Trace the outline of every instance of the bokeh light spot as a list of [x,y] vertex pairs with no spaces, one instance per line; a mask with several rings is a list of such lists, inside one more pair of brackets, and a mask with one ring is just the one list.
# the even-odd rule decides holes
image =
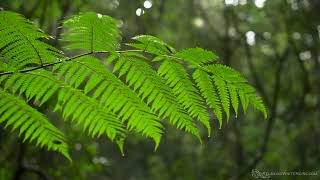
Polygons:
[[144,4],[143,4],[146,9],[148,9],[152,7],[152,2],[149,0],[144,1]]
[[136,11],[136,15],[139,16],[143,15],[144,14],[144,10],[142,8],[138,8]]

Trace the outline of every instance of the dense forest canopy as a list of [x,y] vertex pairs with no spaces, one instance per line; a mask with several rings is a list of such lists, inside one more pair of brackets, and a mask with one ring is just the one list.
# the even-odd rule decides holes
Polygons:
[[[262,176],[259,172],[317,172],[320,158],[319,125],[320,37],[319,0],[285,0],[281,1],[263,0],[151,0],[139,1],[121,0],[75,1],[43,0],[11,1],[1,0],[0,5],[0,43],[1,61],[0,110],[8,113],[2,113],[0,121],[0,179],[197,179],[243,179]],[[157,116],[131,116],[130,110],[118,112],[121,103],[128,108],[139,101],[139,97],[150,96],[149,89],[156,89],[169,103],[155,98],[145,105],[133,106],[144,112],[149,108],[167,120],[164,124],[158,123]],[[11,129],[24,129],[17,119],[25,117],[38,129],[37,135],[28,134],[35,143],[23,143],[24,135],[19,138],[19,131]],[[93,112],[92,120],[107,116],[110,121],[93,125],[83,122],[92,122],[80,116],[86,108]],[[177,110],[180,103],[187,110],[178,116],[171,112],[182,112],[169,110],[163,104],[173,104]],[[250,97],[241,96],[242,84],[246,84],[245,94],[251,92]],[[184,115],[188,113],[198,127],[193,126]],[[101,96],[105,106],[101,106],[93,99]],[[29,89],[22,83],[33,82],[35,88]],[[123,101],[107,101],[102,98],[112,97]],[[137,124],[139,118],[150,118],[142,124]],[[102,87],[115,86],[111,91],[103,91]],[[253,107],[268,115],[266,120]],[[218,97],[221,107],[216,106],[214,97]],[[37,137],[47,129],[46,138]],[[206,111],[211,108],[208,118],[202,113]],[[251,100],[252,106],[247,109],[246,102]],[[204,72],[218,74],[206,77]],[[110,107],[108,114],[104,114],[106,107]],[[179,85],[180,80],[185,86],[181,89]],[[109,78],[105,82],[97,77]],[[117,122],[117,117],[127,117]],[[48,148],[38,148],[37,143]],[[121,95],[113,90],[118,87]],[[285,180],[291,176],[279,176]],[[38,124],[39,120],[50,123]],[[316,178],[319,173],[307,178]],[[135,36],[146,33],[149,36]],[[206,103],[205,109],[200,103]],[[118,145],[125,156],[120,153]],[[111,71],[115,76],[106,73]],[[188,132],[179,131],[175,127]],[[212,96],[209,91],[217,94]],[[83,126],[89,129],[85,132]]]

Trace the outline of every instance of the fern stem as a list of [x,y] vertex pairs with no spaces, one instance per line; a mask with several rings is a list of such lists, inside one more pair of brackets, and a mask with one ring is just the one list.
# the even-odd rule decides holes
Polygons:
[[[41,64],[41,66],[33,67],[29,69],[20,69],[22,70],[4,72],[0,73],[0,76],[8,75],[16,73],[24,73],[37,70],[40,69],[53,66],[54,65],[59,64],[63,62],[72,61],[79,58],[90,55],[99,54],[110,54],[110,52],[108,51],[96,51],[94,52],[90,52],[78,55],[62,60],[61,59],[58,61],[50,63],[45,64]],[[151,54],[153,54],[145,50],[130,49],[132,50],[124,50],[114,51],[117,53],[137,52],[142,52]],[[161,55],[161,56],[175,59],[182,60],[183,60],[182,58],[174,56],[168,55]],[[209,73],[211,72],[206,68],[206,67],[198,65],[200,69],[201,69]]]
[[[96,52],[90,52],[78,55],[68,58],[64,60],[61,60],[61,59],[58,61],[46,64],[28,69],[24,69],[15,71],[11,71],[5,72],[0,73],[0,76],[13,74],[16,73],[24,73],[40,69],[48,67],[65,62],[74,60],[80,58],[84,56],[96,54],[108,54],[111,52],[107,51],[98,51]],[[115,51],[118,53],[135,52],[142,52],[142,50],[125,50],[121,51]]]

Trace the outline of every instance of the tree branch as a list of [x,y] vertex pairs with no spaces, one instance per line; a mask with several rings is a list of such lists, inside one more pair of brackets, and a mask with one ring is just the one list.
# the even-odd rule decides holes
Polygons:
[[275,75],[275,80],[273,96],[272,100],[272,104],[270,113],[270,117],[268,120],[267,125],[264,136],[262,145],[261,146],[259,152],[256,156],[254,160],[236,176],[232,179],[239,179],[246,175],[247,174],[258,165],[261,160],[263,159],[268,147],[268,144],[273,125],[277,115],[277,110],[279,93],[281,81],[281,74],[283,66],[283,64],[288,57],[289,55],[289,48],[286,48],[286,49],[282,55],[283,56],[276,55],[279,60],[279,62]]

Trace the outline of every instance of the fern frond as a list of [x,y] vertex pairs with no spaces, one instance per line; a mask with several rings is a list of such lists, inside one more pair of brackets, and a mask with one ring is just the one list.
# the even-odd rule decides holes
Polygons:
[[[225,85],[230,94],[231,103],[236,114],[237,116],[239,102],[238,97],[239,96],[241,102],[245,113],[249,103],[250,103],[250,101],[254,108],[262,112],[265,118],[267,118],[267,111],[265,106],[261,98],[255,94],[256,89],[249,85],[247,79],[244,78],[240,73],[229,67],[224,65],[218,64],[212,64],[214,65],[209,65],[205,67],[209,72],[211,72],[214,79],[218,79],[220,87],[220,89],[225,89],[223,85]],[[222,104],[225,108],[225,112],[229,106],[230,102],[226,99],[229,99],[229,95],[226,94],[228,93],[223,93],[222,97],[220,98],[224,97],[224,100]],[[218,88],[219,90],[219,85]]]
[[24,135],[24,141],[28,140],[31,142],[36,140],[36,145],[41,147],[46,146],[48,150],[58,151],[70,160],[71,160],[68,151],[68,147],[65,141],[64,134],[51,124],[45,116],[25,103],[23,100],[1,89],[0,90],[0,123],[7,121],[5,127],[12,125],[12,130],[19,128],[20,130],[19,136]]
[[61,57],[61,52],[55,48],[45,43],[40,40],[47,39],[51,38],[39,29],[30,21],[26,19],[21,15],[13,12],[5,11],[0,11],[0,55],[4,57],[12,65],[17,68],[21,68],[30,65],[35,64],[40,65],[51,62],[57,61],[57,58]]
[[210,108],[212,108],[219,122],[220,129],[222,126],[222,110],[221,108],[219,96],[217,94],[211,79],[210,75],[206,72],[202,70],[198,69],[196,69],[193,74],[192,76],[196,83],[202,95],[206,100],[206,101]]
[[17,73],[7,78],[4,84],[4,88],[11,89],[13,93],[19,92],[19,94],[24,94],[28,100],[33,99],[41,104],[47,101],[53,94],[58,93],[58,103],[55,108],[62,111],[64,119],[68,119],[71,115],[73,122],[76,118],[78,124],[83,125],[84,131],[88,128],[88,134],[93,137],[102,135],[104,132],[113,142],[117,138],[122,138],[125,134],[124,126],[114,113],[105,108],[93,99],[87,96],[78,90],[61,81],[52,75],[54,74],[40,69],[36,71],[25,73]]
[[227,121],[229,120],[230,114],[230,99],[227,84],[218,76],[213,76],[213,79],[214,83],[217,88],[221,102],[223,108],[227,116]]
[[72,121],[76,120],[78,124],[82,124],[84,131],[88,129],[88,134],[93,137],[98,136],[98,137],[105,133],[112,141],[116,140],[125,136],[125,130],[124,126],[120,120],[115,114],[102,106],[96,101],[94,99],[87,96],[81,91],[70,86],[60,81],[56,78],[49,72],[40,70],[38,73],[34,72],[28,74],[35,76],[43,79],[41,80],[50,84],[55,84],[60,87],[58,97],[58,103],[55,109],[59,109],[62,111],[64,119],[68,119],[71,115]]
[[63,23],[63,27],[66,29],[63,34],[63,40],[70,43],[64,47],[71,49],[83,49],[89,51],[87,52],[103,51],[105,50],[111,52],[115,51],[119,46],[120,33],[117,27],[117,22],[112,18],[108,16],[99,14],[92,12],[87,12],[79,15],[72,16]]
[[[55,78],[53,75],[46,71],[39,69],[39,70],[26,73],[16,73],[10,76],[2,76],[5,77],[4,87],[11,90],[15,93],[24,94],[29,100],[33,99],[41,104],[45,102],[50,97],[59,89],[58,94],[59,92],[59,102],[56,107],[60,107],[63,113],[64,119],[68,119],[71,115],[73,122],[76,118],[78,124],[82,124],[84,131],[88,128],[88,134],[92,136],[99,136],[104,133],[113,141],[119,141],[125,138],[125,127],[119,119],[114,113],[110,112],[93,99],[88,97],[78,90],[71,87]],[[119,145],[124,145],[118,143],[123,154],[123,148]]]
[[193,83],[190,79],[188,73],[181,64],[171,59],[167,59],[162,63],[158,69],[158,74],[166,79],[166,83],[170,86],[173,92],[180,104],[184,105],[184,108],[188,109],[188,113],[193,117],[196,118],[204,124],[208,131],[209,138],[211,133],[211,128],[208,114],[206,106],[203,99],[200,95],[200,93],[197,88],[194,87]]
[[[4,83],[4,89],[11,89],[14,94],[18,93],[19,95],[24,94],[27,100],[28,101],[32,100],[39,103],[40,106],[48,100],[59,88],[59,84],[53,81],[48,81],[44,80],[41,73],[44,71],[39,70],[31,73],[16,73],[10,76],[6,76],[6,80]],[[32,74],[38,74],[38,76],[34,75]]]
[[254,108],[262,112],[264,116],[265,120],[268,116],[267,110],[263,102],[262,98],[254,94],[250,94],[252,95],[249,95],[249,101],[250,101]]
[[226,82],[233,83],[246,83],[248,82],[246,78],[245,78],[238,72],[230,67],[226,66],[227,65],[217,64],[207,65],[206,67],[209,71],[215,75],[222,77]]
[[185,61],[189,63],[191,67],[199,67],[199,65],[203,65],[209,63],[215,62],[218,58],[215,54],[210,51],[202,49],[203,48],[188,48],[180,51],[175,54],[176,57],[180,58]]
[[195,124],[184,108],[177,102],[173,92],[171,88],[167,86],[165,82],[162,78],[158,76],[156,71],[154,71],[150,65],[141,59],[136,56],[132,56],[132,52],[131,54],[121,54],[121,56],[116,63],[114,70],[121,69],[120,75],[125,74],[126,80],[129,86],[133,86],[133,90],[137,90],[142,99],[146,99],[147,104],[151,104],[153,111],[163,118],[169,118],[169,122],[181,129],[194,135],[200,139],[200,135],[198,130]]
[[78,90],[69,87],[64,89],[59,92],[59,102],[57,105],[56,110],[60,109],[63,113],[64,119],[68,119],[71,115],[72,121],[76,120],[78,124],[82,124],[84,131],[88,130],[88,134],[93,137],[97,136],[98,137],[105,133],[109,137],[111,141],[117,140],[125,137],[126,130],[120,119],[113,113],[101,105],[93,99],[85,95]]
[[137,42],[131,43],[126,43],[126,45],[151,53],[157,55],[162,55],[171,54],[176,52],[174,48],[160,39],[156,37],[148,35],[141,35],[131,38]]
[[[127,131],[135,131],[155,141],[155,149],[159,144],[164,129],[161,119],[168,119],[171,124],[196,136],[201,142],[200,133],[194,120],[198,120],[208,129],[209,137],[211,130],[207,109],[207,105],[212,109],[218,120],[221,129],[224,110],[229,121],[231,107],[237,116],[240,101],[245,113],[249,103],[267,117],[267,110],[261,98],[255,94],[255,90],[241,74],[229,67],[215,63],[218,57],[212,52],[199,48],[188,48],[177,52],[173,47],[156,37],[147,35],[141,35],[133,38],[134,42],[126,44],[137,49],[122,51],[117,51],[121,37],[116,21],[111,17],[90,12],[74,16],[63,22],[63,40],[68,43],[65,47],[72,50],[80,49],[86,53],[63,59],[62,52],[43,42],[50,37],[37,28],[33,23],[16,13],[0,10],[0,122],[6,122],[6,126],[12,125],[14,129],[20,128],[20,135],[25,133],[25,140],[36,141],[38,145],[57,151],[69,158],[68,149],[63,134],[50,123],[45,116],[27,104],[24,100],[30,101],[37,106],[41,106],[50,99],[57,98],[54,111],[61,111],[64,120],[70,120],[83,126],[83,130],[93,137],[105,134],[110,139],[118,144],[122,153]],[[93,56],[98,54],[102,55],[108,53],[107,66]],[[150,63],[157,61],[160,66],[156,72]],[[152,57],[151,62],[146,58],[145,54]],[[193,80],[188,76],[191,71]]]
[[[63,63],[57,70],[58,72],[58,76],[68,83],[73,82],[79,82],[77,83],[71,83],[76,87],[88,79],[88,80],[84,87],[84,93],[99,101],[102,106],[111,110],[112,112],[117,113],[122,122],[127,122],[127,126],[129,130],[134,130],[148,137],[151,137],[155,142],[157,147],[160,141],[163,127],[159,119],[143,101],[139,98],[137,94],[133,91],[112,73],[97,59],[91,56],[87,56],[72,62]],[[71,75],[67,75],[73,68],[79,69]],[[83,76],[83,71],[87,71],[87,76]]]
[[4,58],[0,56],[0,72],[5,72],[10,70],[14,70],[15,69],[10,69],[10,68],[5,62],[4,64],[5,60]]
[[248,84],[238,84],[237,86],[239,95],[241,102],[245,108],[244,110],[245,112],[248,106],[250,102],[251,103],[253,107],[263,113],[265,119],[267,118],[268,114],[267,109],[265,106],[261,97],[255,94],[255,88]]
[[235,112],[236,118],[238,114],[239,101],[238,98],[238,93],[235,86],[232,84],[228,83],[227,85],[229,93],[230,93],[231,104]]

